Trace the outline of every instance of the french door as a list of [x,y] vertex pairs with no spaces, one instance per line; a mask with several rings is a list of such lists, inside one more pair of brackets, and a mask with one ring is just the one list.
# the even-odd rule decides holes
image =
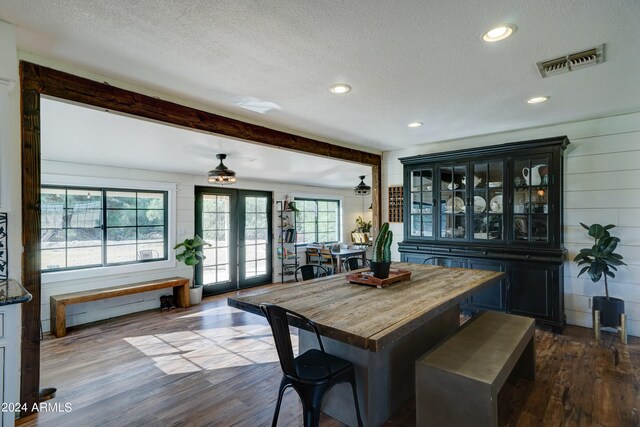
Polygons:
[[204,295],[210,295],[272,282],[272,198],[270,192],[213,188],[209,187],[196,187],[195,221],[196,233],[212,246],[203,247],[205,258],[196,268],[196,282],[204,285]]

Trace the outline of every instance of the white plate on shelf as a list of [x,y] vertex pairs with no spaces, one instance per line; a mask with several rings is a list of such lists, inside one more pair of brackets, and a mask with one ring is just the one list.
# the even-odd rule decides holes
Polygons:
[[443,182],[443,184],[445,184],[446,189],[451,190],[457,189],[459,185],[455,183],[449,183]]
[[489,182],[488,185],[491,188],[502,187],[502,182]]
[[476,213],[480,213],[485,211],[486,207],[486,201],[483,197],[479,196],[475,196],[474,199],[474,212]]
[[498,195],[494,197],[490,200],[489,208],[490,206],[490,212],[498,213],[502,213],[503,210],[502,195]]
[[463,212],[465,207],[463,199],[462,199],[458,197],[453,197],[455,198],[449,198],[446,203],[445,213],[458,213]]

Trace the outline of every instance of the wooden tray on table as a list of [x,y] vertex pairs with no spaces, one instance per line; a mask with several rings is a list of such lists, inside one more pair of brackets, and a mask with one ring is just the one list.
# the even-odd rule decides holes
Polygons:
[[389,278],[383,279],[376,278],[372,275],[368,275],[361,272],[347,275],[346,278],[350,283],[374,286],[378,288],[385,287],[398,282],[410,280],[412,272],[407,270],[397,269],[389,271]]

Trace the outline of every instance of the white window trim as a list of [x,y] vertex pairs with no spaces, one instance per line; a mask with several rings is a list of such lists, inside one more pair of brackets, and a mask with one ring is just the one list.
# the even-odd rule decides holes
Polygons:
[[167,245],[168,249],[167,260],[105,267],[98,267],[64,271],[46,272],[41,273],[41,282],[45,284],[101,276],[101,277],[156,270],[176,267],[175,254],[174,248],[176,239],[177,205],[176,207],[177,183],[107,178],[46,174],[42,174],[41,185],[54,186],[65,186],[127,189],[136,190],[154,190],[167,191],[168,196],[167,205],[168,209],[167,234],[168,238]]
[[[338,242],[342,242],[343,235],[344,221],[344,196],[340,195],[323,194],[311,193],[299,193],[291,193],[290,196],[294,202],[296,198],[307,199],[313,199],[330,200],[339,201],[339,206],[340,230],[338,230]],[[299,245],[303,245],[301,242]]]

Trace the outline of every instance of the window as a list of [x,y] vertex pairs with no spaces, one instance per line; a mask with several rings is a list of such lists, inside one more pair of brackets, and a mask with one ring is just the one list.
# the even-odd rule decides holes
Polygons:
[[166,191],[125,190],[116,189],[43,186],[41,196],[41,267],[43,272],[78,269],[147,262],[167,259],[167,202],[168,196]]
[[336,242],[340,240],[340,202],[336,200],[306,199],[295,198],[295,203],[297,210],[298,208],[297,219],[298,243],[306,244],[316,242],[326,243],[331,242]]

